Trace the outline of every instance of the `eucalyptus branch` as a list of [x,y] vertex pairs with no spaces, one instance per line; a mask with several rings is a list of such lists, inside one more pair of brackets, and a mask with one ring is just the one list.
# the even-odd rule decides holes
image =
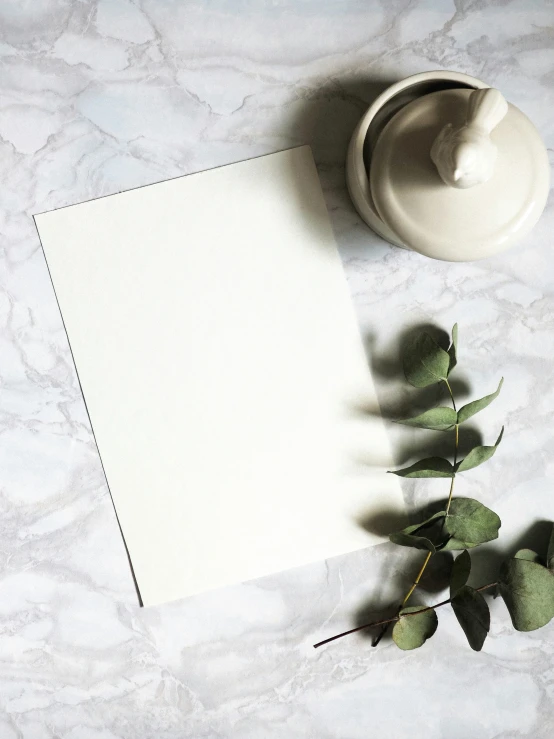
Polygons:
[[[434,552],[429,551],[426,556],[420,569],[414,581],[409,589],[397,611],[397,616],[402,608],[406,606],[410,598],[417,587]],[[454,469],[457,463],[459,439],[459,424],[455,422],[454,427],[455,434],[454,451]],[[371,646],[376,648],[391,625],[389,620],[373,641]],[[455,473],[451,479],[449,494],[445,510],[447,515],[449,510],[452,499],[455,477]],[[443,379],[449,393],[452,403],[454,413],[457,415],[457,409],[452,389],[448,379]],[[452,343],[454,345],[454,338]]]
[[[497,585],[510,613],[514,627],[518,630],[529,631],[542,627],[554,617],[554,527],[545,557],[527,549],[519,551],[502,565],[496,582],[475,589],[467,585],[471,569],[471,558],[468,550],[497,538],[501,522],[497,514],[475,499],[453,497],[455,479],[458,473],[469,471],[488,461],[495,453],[502,439],[504,428],[500,433],[495,444],[490,446],[475,446],[459,461],[459,426],[487,407],[498,397],[503,383],[501,378],[496,391],[458,409],[449,379],[450,372],[457,366],[458,328],[454,325],[450,347],[445,351],[427,332],[416,336],[407,348],[404,358],[404,373],[409,383],[418,389],[444,381],[453,407],[438,407],[399,422],[406,425],[433,430],[454,432],[454,447],[453,462],[443,457],[429,457],[392,473],[404,478],[450,478],[450,487],[448,497],[442,509],[425,520],[388,535],[393,543],[426,551],[425,558],[414,581],[393,616],[360,626],[321,641],[313,646],[318,647],[357,631],[378,626],[382,627],[372,646],[377,645],[389,627],[393,625],[392,638],[401,649],[412,649],[422,646],[435,632],[438,622],[435,610],[450,603],[472,649],[479,651],[482,647],[490,628],[490,612],[481,592]],[[432,556],[438,551],[461,551],[454,561],[450,575],[450,597],[432,606],[407,606],[408,602],[419,584]]]
[[[382,625],[387,625],[399,621],[401,617],[398,615],[394,617],[362,625],[323,640],[313,645],[316,649],[326,644],[343,637],[360,631],[366,629]],[[432,606],[422,607],[404,615],[408,618],[439,608],[452,602],[452,598],[448,598]],[[474,592],[480,592],[489,589],[498,585],[497,581],[476,588]]]

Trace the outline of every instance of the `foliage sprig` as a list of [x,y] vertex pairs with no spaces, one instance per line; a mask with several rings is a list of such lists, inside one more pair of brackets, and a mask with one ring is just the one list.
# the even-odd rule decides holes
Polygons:
[[[507,606],[514,628],[519,631],[531,631],[546,625],[554,616],[554,526],[546,553],[541,555],[529,549],[522,549],[502,564],[496,581],[474,588],[467,584],[471,570],[471,556],[468,550],[497,538],[501,524],[499,515],[473,498],[453,497],[456,475],[472,470],[489,460],[496,452],[502,440],[504,428],[500,430],[496,443],[488,446],[476,445],[459,460],[459,426],[489,406],[499,395],[504,381],[501,377],[495,392],[457,408],[449,378],[458,361],[458,324],[453,327],[449,348],[444,350],[427,331],[414,336],[405,349],[403,367],[406,380],[417,389],[437,384],[444,386],[453,405],[436,407],[410,418],[397,420],[400,424],[436,431],[453,433],[453,462],[443,457],[428,457],[391,473],[406,478],[449,478],[451,486],[443,508],[425,520],[390,534],[389,539],[396,544],[426,551],[420,570],[393,616],[360,626],[316,643],[317,647],[363,629],[382,627],[372,643],[375,647],[392,623],[392,638],[399,648],[409,650],[420,647],[434,635],[438,625],[437,608],[450,604],[471,648],[477,651],[481,650],[490,628],[490,611],[482,592],[488,590],[501,595]],[[440,551],[462,551],[454,561],[450,575],[450,598],[430,606],[407,606],[432,557]]]

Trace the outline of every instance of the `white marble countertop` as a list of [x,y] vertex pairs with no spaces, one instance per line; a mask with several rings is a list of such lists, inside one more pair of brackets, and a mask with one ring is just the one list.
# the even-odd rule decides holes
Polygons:
[[[393,410],[399,385],[390,382],[398,335],[411,325],[430,322],[448,329],[457,319],[461,333],[460,373],[477,395],[491,391],[502,373],[506,379],[503,393],[479,423],[488,440],[505,421],[507,437],[495,458],[461,483],[459,493],[477,497],[498,511],[504,523],[499,541],[488,547],[495,562],[554,515],[553,470],[554,261],[551,255],[554,209],[551,205],[525,244],[504,256],[473,264],[444,264],[386,245],[360,222],[345,192],[343,165],[348,138],[368,102],[389,82],[415,72],[445,67],[470,73],[495,86],[532,118],[550,148],[554,143],[554,7],[551,1],[342,0],[205,0],[201,2],[166,0],[46,0],[24,3],[6,0],[0,4],[0,169],[1,173],[0,412],[0,738],[5,739],[366,739],[371,736],[434,739],[551,738],[554,734],[554,627],[523,635],[513,631],[503,602],[494,600],[492,632],[481,653],[472,653],[449,608],[440,609],[438,634],[420,650],[405,654],[387,640],[374,650],[363,635],[354,635],[314,652],[313,641],[354,625],[362,610],[380,607],[414,575],[414,553],[385,544],[319,564],[157,608],[140,609],[32,217],[34,213],[304,143],[313,147],[364,337],[371,348],[382,405]],[[403,485],[409,507],[444,496],[441,481]],[[397,461],[404,462],[422,437],[391,430]]]

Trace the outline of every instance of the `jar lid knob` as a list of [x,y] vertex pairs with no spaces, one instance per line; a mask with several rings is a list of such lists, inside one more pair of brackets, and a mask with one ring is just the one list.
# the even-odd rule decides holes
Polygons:
[[442,128],[432,145],[430,155],[444,184],[455,188],[464,189],[486,182],[493,176],[495,162],[498,154],[497,149],[491,138],[491,133],[508,112],[508,105],[502,94],[494,88],[487,88],[474,90],[468,98],[465,124],[458,126],[448,123]]

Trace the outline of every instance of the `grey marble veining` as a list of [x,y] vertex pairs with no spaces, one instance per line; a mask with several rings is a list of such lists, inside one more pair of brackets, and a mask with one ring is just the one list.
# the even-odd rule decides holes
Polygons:
[[[460,482],[458,493],[480,497],[503,518],[500,541],[488,547],[495,562],[554,515],[554,398],[553,209],[551,205],[526,243],[512,252],[481,263],[446,265],[389,246],[370,233],[354,212],[345,190],[343,165],[348,138],[368,102],[389,82],[418,71],[449,67],[475,75],[497,87],[535,121],[551,152],[554,141],[554,7],[550,0],[393,0],[216,0],[197,2],[170,0],[4,0],[0,5],[0,287],[0,739],[366,739],[371,736],[437,739],[548,738],[554,736],[554,627],[527,634],[514,633],[502,601],[492,601],[493,627],[482,653],[472,653],[450,609],[439,610],[439,632],[419,651],[405,654],[386,641],[376,650],[359,634],[314,652],[312,642],[353,625],[363,609],[377,611],[413,578],[417,556],[386,544],[301,569],[156,608],[140,609],[32,217],[34,213],[304,143],[313,147],[364,338],[370,348],[383,407],[393,409],[406,400],[407,390],[389,377],[398,335],[409,326],[432,321],[448,329],[458,320],[462,341],[460,372],[476,394],[492,391],[502,373],[506,379],[503,394],[479,421],[487,441],[505,421],[506,437],[495,459]],[[417,506],[445,495],[442,481],[403,485],[408,506]],[[403,462],[423,439],[415,432],[390,429],[397,460]],[[482,554],[476,562],[482,579],[494,573]],[[421,594],[429,602],[441,595]]]

